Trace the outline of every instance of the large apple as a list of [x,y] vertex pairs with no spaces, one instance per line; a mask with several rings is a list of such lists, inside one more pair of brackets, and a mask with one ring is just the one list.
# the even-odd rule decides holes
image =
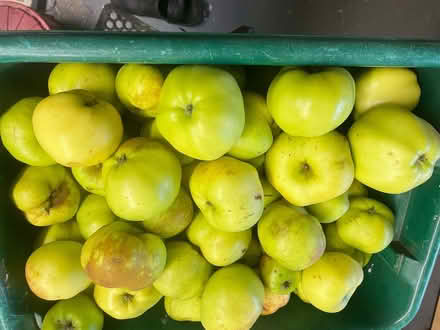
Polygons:
[[263,114],[264,110],[259,109],[260,106],[266,106],[263,97],[253,92],[246,92],[243,94],[245,113],[245,126],[242,135],[229,151],[228,154],[238,159],[247,160],[261,156],[269,149],[272,144],[273,140],[272,132],[268,122]]
[[181,299],[189,299],[201,294],[212,272],[212,267],[199,253],[192,245],[187,242],[181,241],[170,241],[166,243],[167,251],[167,259],[165,268],[158,278],[153,284],[158,291],[165,296]]
[[349,72],[342,68],[325,68],[308,72],[304,69],[292,67],[280,71],[271,84],[267,96],[268,107],[275,121],[283,131],[293,136],[299,136],[310,137],[323,135],[333,130],[345,121],[352,111],[355,100],[355,83]]
[[347,244],[356,248],[365,253],[378,253],[387,247],[392,242],[394,231],[393,226],[394,220],[394,216],[391,210],[384,204],[370,198],[364,197],[353,197],[350,202],[350,208],[336,223],[338,233],[341,239]]
[[260,218],[264,208],[264,192],[256,169],[251,165],[245,162],[226,156],[219,159],[212,161],[200,163],[195,169],[190,179],[190,190],[194,201],[209,223],[214,227],[222,231],[237,232],[246,230],[252,227]]
[[293,271],[298,271],[307,268],[318,260],[324,252],[326,243],[324,233],[320,223],[316,218],[308,214],[304,209],[293,206],[284,201],[279,201],[273,203],[266,208],[261,219],[258,224],[258,236],[262,247],[265,253],[287,268]]
[[239,87],[232,75],[225,71],[214,67],[194,65],[176,67],[167,77],[162,89],[158,108],[157,124],[160,132],[175,149],[193,158],[204,160],[214,160],[228,152],[239,139],[243,131],[245,120],[243,98]]
[[120,221],[116,221],[103,227],[96,232],[87,240],[82,249],[81,254],[81,264],[89,277],[96,284],[110,288],[125,288],[131,290],[138,290],[150,286],[158,277],[162,272],[165,266],[167,255],[166,249],[164,244],[160,237],[152,234],[144,233],[143,230],[128,223]]
[[46,227],[41,230],[36,239],[34,244],[34,248],[36,249],[43,245],[54,241],[67,240],[74,241],[83,242],[83,238],[79,230],[78,224],[75,220],[71,220],[66,222],[55,224]]
[[81,167],[72,167],[72,173],[77,182],[87,191],[94,194],[105,196],[105,179],[102,174],[102,163],[93,166]]
[[154,233],[165,239],[175,236],[185,230],[191,222],[193,220],[194,210],[192,199],[186,189],[182,187],[177,197],[171,206],[166,211],[155,217],[147,219],[141,223],[147,231]]
[[114,104],[117,99],[116,94],[115,87],[116,69],[110,64],[84,63],[62,63],[56,65],[49,76],[48,85],[50,96],[62,92],[80,89],[86,90],[92,93],[96,96],[106,101]]
[[42,325],[42,330],[103,330],[104,316],[102,311],[98,308],[93,300],[85,294],[81,294],[69,299],[60,301],[50,308],[44,318]]
[[372,68],[364,69],[362,73],[356,78],[356,97],[354,113],[355,118],[359,118],[362,114],[376,106],[383,104],[393,104],[401,106],[409,110],[413,110],[417,105],[421,94],[421,90],[415,72],[406,68],[387,68]]
[[82,90],[77,90],[55,94],[44,99],[36,106],[32,119],[35,135],[42,148],[54,159],[59,163],[65,166],[72,167],[92,166],[100,163],[107,159],[117,148],[121,141],[123,133],[122,121],[118,111],[109,103],[94,96],[90,93]]
[[355,178],[367,186],[379,191],[392,194],[398,194],[406,192],[420,185],[429,179],[432,175],[436,162],[440,157],[440,135],[429,123],[403,108],[392,105],[383,105],[370,110],[354,123],[350,129],[348,135],[355,165]]
[[162,73],[157,66],[142,64],[132,64],[125,64],[120,68],[116,77],[116,92],[121,102],[132,112],[143,117],[156,117],[158,109],[157,106],[161,90],[164,80]]
[[307,301],[317,308],[325,312],[334,313],[341,311],[346,306],[356,289],[363,282],[363,273],[361,265],[349,256],[345,254],[337,252],[327,252],[316,263],[302,272],[301,283],[302,293]]
[[181,178],[181,167],[179,161],[171,150],[160,142],[142,137],[128,139],[121,145],[115,154],[104,163],[103,174],[106,179],[106,199],[111,210],[122,219],[134,221],[143,221],[158,216],[171,206],[179,193]]
[[78,224],[79,231],[84,239],[87,239],[91,236],[98,230],[106,225],[107,225],[119,219],[112,213],[104,197],[97,195],[90,194],[83,200],[80,206],[76,215],[76,219]]
[[205,259],[213,265],[221,267],[229,265],[235,262],[244,256],[248,249],[252,238],[252,233],[251,229],[239,232],[227,232],[219,230],[209,224],[201,212],[199,212],[196,216],[187,230],[187,235],[190,242],[200,248]]
[[1,117],[0,128],[1,140],[6,149],[11,153],[13,157],[22,162],[34,166],[47,166],[55,164],[55,162],[40,146],[34,134],[32,123],[32,117],[34,110],[37,105],[43,98],[39,97],[29,97],[21,100],[8,109]]
[[39,297],[46,300],[58,300],[71,298],[87,288],[91,283],[86,273],[82,268],[80,263],[81,245],[79,242],[69,241],[55,241],[44,245],[33,252],[26,262],[25,271],[26,280],[32,292]]
[[73,218],[79,206],[80,200],[80,191],[79,187],[72,177],[67,169],[59,165],[54,165],[47,167],[26,167],[19,175],[12,189],[12,197],[17,208],[24,212],[26,219],[32,224],[36,226],[46,226],[67,221]]
[[143,289],[137,290],[131,290],[119,288],[106,288],[95,284],[94,293],[94,297],[97,304],[105,313],[116,319],[122,320],[134,318],[140,316],[159,302],[162,296],[153,286],[149,286]]
[[201,303],[201,321],[205,329],[244,330],[251,329],[263,310],[264,296],[264,287],[261,281],[255,272],[250,268],[244,265],[239,264],[235,264],[222,268],[215,272],[209,280],[203,293]]
[[266,176],[269,181],[281,194],[287,200],[294,205],[301,206],[306,206],[327,201],[336,197],[347,191],[353,181],[354,175],[354,167],[348,142],[346,138],[335,130],[319,137],[294,137],[282,132],[266,155]]

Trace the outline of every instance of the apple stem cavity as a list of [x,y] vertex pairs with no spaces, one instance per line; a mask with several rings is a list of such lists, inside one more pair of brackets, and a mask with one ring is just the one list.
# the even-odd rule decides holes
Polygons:
[[127,303],[133,302],[132,301],[134,298],[134,296],[128,293],[124,293],[123,296],[124,301]]
[[74,326],[72,321],[70,320],[63,321],[59,320],[58,323],[57,329],[66,330],[75,330],[75,326]]
[[120,166],[127,160],[127,158],[126,154],[122,154],[121,156],[116,158],[117,162],[117,165]]
[[366,211],[370,214],[375,214],[376,212],[376,211],[375,207],[371,207]]
[[191,116],[194,108],[192,104],[188,104],[185,108],[184,110],[186,115]]
[[290,281],[284,281],[282,285],[284,289],[289,289],[291,285]]

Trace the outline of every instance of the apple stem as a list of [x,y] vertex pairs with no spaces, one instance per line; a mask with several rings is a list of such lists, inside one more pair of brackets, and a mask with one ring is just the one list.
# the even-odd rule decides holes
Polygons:
[[193,105],[191,104],[190,104],[186,106],[185,110],[185,114],[187,114],[189,116],[193,115],[192,114],[193,109]]

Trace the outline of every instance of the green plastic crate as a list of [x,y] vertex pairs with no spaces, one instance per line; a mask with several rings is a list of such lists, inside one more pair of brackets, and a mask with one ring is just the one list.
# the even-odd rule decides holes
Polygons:
[[[337,39],[283,36],[182,34],[133,34],[65,33],[0,33],[0,112],[24,96],[47,95],[47,79],[51,65],[29,63],[82,62],[101,62],[192,63],[261,65],[390,66],[406,66],[416,68],[422,89],[422,98],[416,112],[440,130],[440,43],[423,41]],[[396,244],[374,257],[365,271],[365,279],[345,310],[336,314],[322,313],[293,296],[288,306],[271,316],[260,317],[253,330],[287,330],[399,329],[411,321],[419,308],[439,250],[440,196],[440,168],[436,167],[433,176],[427,183],[408,193],[393,196],[380,194],[379,198],[387,202],[396,214]],[[17,330],[37,329],[34,313],[44,314],[51,304],[37,299],[28,289],[24,276],[25,261],[31,252],[35,231],[15,209],[9,197],[9,188],[20,166],[0,145],[0,329]],[[164,329],[177,330],[202,329],[200,323],[176,322],[166,316],[162,302],[139,318],[122,322],[106,318],[105,329],[111,330]]]

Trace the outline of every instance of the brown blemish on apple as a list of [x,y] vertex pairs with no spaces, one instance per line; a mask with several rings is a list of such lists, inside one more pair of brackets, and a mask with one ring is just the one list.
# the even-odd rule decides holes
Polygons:
[[260,194],[258,194],[254,196],[254,199],[257,200],[261,200],[262,199],[262,195]]

